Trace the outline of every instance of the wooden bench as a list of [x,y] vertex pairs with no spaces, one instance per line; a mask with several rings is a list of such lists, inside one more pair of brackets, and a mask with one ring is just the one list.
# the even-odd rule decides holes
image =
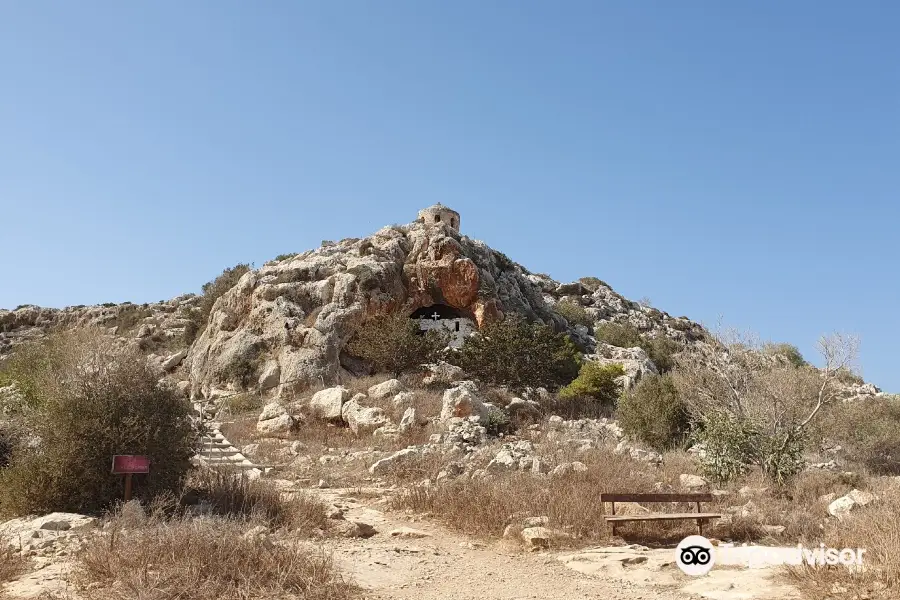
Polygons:
[[[605,503],[611,503],[611,514],[604,517],[611,526],[613,536],[616,532],[616,524],[626,522],[676,520],[696,520],[699,534],[703,535],[703,524],[710,520],[719,518],[723,515],[716,513],[703,513],[700,506],[700,502],[710,502],[714,499],[710,493],[659,493],[643,494],[621,493],[603,493],[601,497],[601,507],[605,508]],[[615,515],[615,502],[656,503],[696,503],[696,512],[690,513],[649,513],[634,515]]]

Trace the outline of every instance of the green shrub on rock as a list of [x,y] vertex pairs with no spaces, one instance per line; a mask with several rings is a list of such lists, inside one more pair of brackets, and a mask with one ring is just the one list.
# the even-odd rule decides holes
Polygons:
[[602,364],[594,362],[585,362],[581,367],[577,378],[559,391],[556,401],[548,407],[551,411],[567,418],[595,418],[611,412],[617,401],[621,392],[621,385],[615,380],[625,374],[622,366],[618,364]]
[[593,327],[593,320],[587,312],[581,305],[568,301],[560,301],[553,307],[555,312],[563,317],[572,325],[582,325],[589,328]]
[[689,431],[690,423],[688,412],[680,398],[677,390],[669,375],[648,375],[641,379],[632,391],[624,394],[618,405],[618,420],[626,434],[647,444],[658,451],[663,451],[680,445]]

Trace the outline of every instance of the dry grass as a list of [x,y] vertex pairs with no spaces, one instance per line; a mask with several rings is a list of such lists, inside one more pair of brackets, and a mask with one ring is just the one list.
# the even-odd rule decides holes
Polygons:
[[525,473],[515,473],[456,481],[434,487],[409,486],[394,499],[392,507],[430,513],[449,526],[478,537],[500,537],[508,524],[515,524],[525,517],[545,516],[549,518],[549,527],[567,532],[576,544],[589,543],[609,537],[599,498],[602,491],[637,492],[652,492],[655,480],[650,467],[629,458],[598,450],[582,454],[578,459],[589,467],[586,472],[568,474],[548,481]]
[[830,520],[823,536],[825,545],[836,548],[865,548],[864,567],[861,571],[852,572],[844,567],[799,567],[787,569],[788,577],[807,597],[816,599],[893,600],[900,597],[900,541],[900,489],[883,488],[875,491],[881,498],[870,506],[857,509],[843,522]]
[[294,541],[274,542],[264,536],[247,535],[250,525],[244,521],[229,519],[202,519],[177,518],[172,520],[152,519],[142,527],[125,527],[113,516],[104,535],[93,538],[76,557],[73,579],[80,591],[88,592],[85,596],[97,600],[246,600],[261,598],[303,598],[307,600],[344,600],[354,596],[356,590],[337,574],[329,558]]
[[[828,501],[822,497],[833,493],[837,498],[855,488],[865,490],[870,486],[865,474],[849,474],[820,471],[803,472],[787,486],[779,487],[766,480],[760,472],[754,472],[729,486],[729,495],[713,506],[722,512],[729,506],[739,506],[751,502],[754,508],[750,517],[734,516],[728,525],[717,531],[720,536],[733,541],[755,541],[766,540],[795,546],[799,542],[816,545],[821,542],[827,511]],[[776,535],[764,533],[763,525],[780,525],[785,527],[784,532]],[[761,491],[741,496],[737,491],[744,486]]]
[[263,524],[271,528],[284,528],[308,535],[320,530],[326,530],[329,524],[326,514],[326,507],[322,502],[306,493],[292,493],[287,497],[269,482],[244,478],[209,470],[199,470],[192,474],[189,486],[198,499],[206,503],[212,513],[218,516],[244,520],[257,524]]
[[[26,559],[22,557],[16,552],[12,550],[4,539],[0,538],[0,586],[5,583],[13,580],[25,572],[27,564]],[[0,597],[2,597],[2,592],[0,592]]]

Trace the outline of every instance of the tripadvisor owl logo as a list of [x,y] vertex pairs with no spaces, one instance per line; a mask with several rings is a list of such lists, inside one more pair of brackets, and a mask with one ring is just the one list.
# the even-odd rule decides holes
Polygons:
[[693,576],[701,576],[707,574],[713,567],[715,562],[714,549],[712,544],[707,538],[697,535],[693,535],[687,537],[680,542],[676,549],[676,562],[680,569],[687,574]]

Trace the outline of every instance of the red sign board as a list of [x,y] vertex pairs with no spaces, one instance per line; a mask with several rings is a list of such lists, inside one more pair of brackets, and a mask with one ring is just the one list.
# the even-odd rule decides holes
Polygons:
[[150,462],[149,457],[136,455],[116,455],[113,457],[112,470],[112,474],[144,474],[150,472]]

